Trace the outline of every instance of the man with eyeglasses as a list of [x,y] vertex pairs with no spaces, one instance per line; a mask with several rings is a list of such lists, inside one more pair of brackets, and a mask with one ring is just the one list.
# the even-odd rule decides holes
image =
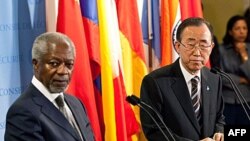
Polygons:
[[[214,140],[219,141],[224,140],[224,118],[223,114],[222,85],[222,81],[218,75],[211,73],[209,69],[205,67],[206,63],[208,62],[211,51],[214,46],[213,39],[213,31],[211,25],[205,20],[201,18],[188,18],[181,23],[177,30],[177,40],[175,43],[175,48],[180,57],[172,64],[158,69],[150,73],[144,77],[141,87],[141,99],[155,109],[160,113],[165,124],[170,131],[169,133],[162,123],[156,118],[162,129],[167,136],[169,140],[183,141],[198,140],[207,141]],[[144,133],[149,141],[162,141],[166,139],[157,126],[144,110],[140,110],[140,114],[141,122]]]

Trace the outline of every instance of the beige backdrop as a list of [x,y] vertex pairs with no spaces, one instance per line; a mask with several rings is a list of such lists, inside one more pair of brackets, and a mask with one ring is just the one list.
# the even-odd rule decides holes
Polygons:
[[205,18],[213,25],[215,34],[217,37],[220,44],[222,41],[222,39],[225,33],[227,21],[228,21],[230,17],[236,14],[238,14],[243,15],[245,11],[250,5],[250,0],[202,0],[204,8],[203,14],[204,18]]

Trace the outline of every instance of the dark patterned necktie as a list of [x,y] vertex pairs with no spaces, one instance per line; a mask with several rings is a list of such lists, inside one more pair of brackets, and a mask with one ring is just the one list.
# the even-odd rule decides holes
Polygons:
[[64,100],[62,96],[60,94],[55,100],[55,101],[57,104],[59,108],[59,109],[63,114],[72,126],[76,131],[81,138],[81,140],[83,140],[80,130],[75,121],[73,118],[75,117],[71,116],[69,116],[71,115],[67,112]]
[[195,114],[199,122],[201,116],[200,111],[200,95],[198,93],[198,84],[199,80],[198,76],[195,76],[195,77],[191,79],[191,85],[192,83],[191,92],[191,98]]
[[55,100],[59,108],[59,109],[70,123],[71,123],[71,121],[69,115],[66,110],[63,98],[61,95],[57,97],[56,100]]

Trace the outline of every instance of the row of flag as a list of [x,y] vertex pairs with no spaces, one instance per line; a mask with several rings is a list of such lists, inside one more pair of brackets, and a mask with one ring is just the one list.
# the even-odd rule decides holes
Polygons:
[[173,47],[173,42],[174,44],[175,38],[176,30],[181,21],[189,17],[203,17],[202,10],[202,5],[200,0],[142,0],[142,6],[143,4],[141,22],[143,35],[144,45],[148,50],[146,52],[147,59],[146,59],[149,72],[157,68],[171,63],[178,58],[178,56]]
[[46,0],[46,23],[47,31],[56,31],[64,33],[72,39],[76,47],[76,58],[74,71],[70,85],[67,92],[80,98],[85,105],[88,113],[95,137],[96,141],[120,141],[145,140],[140,127],[139,113],[139,109],[135,107],[131,107],[125,100],[126,96],[133,94],[139,97],[140,93],[140,85],[143,78],[147,73],[157,68],[172,63],[177,57],[173,48],[173,40],[172,36],[175,32],[176,28],[181,21],[188,17],[197,16],[202,17],[201,0],[101,0]]
[[[148,11],[146,15],[147,21],[146,23],[142,17],[142,24],[149,23],[145,28],[141,28],[137,3],[135,0],[109,0],[105,1],[99,0],[95,1],[91,0],[60,0],[57,7],[52,7],[52,10],[59,12],[55,16],[56,30],[66,34],[72,39],[76,46],[77,56],[75,64],[75,71],[68,92],[74,94],[82,100],[86,106],[87,110],[96,139],[97,140],[116,140],[121,141],[132,140],[131,136],[140,132],[138,113],[138,109],[132,110],[129,104],[125,101],[125,97],[130,94],[134,94],[139,96],[139,90],[141,81],[144,75],[148,73],[147,66],[152,70],[158,67],[171,63],[173,59],[172,42],[172,35],[175,27],[181,19],[180,15],[191,16],[200,16],[197,11],[188,14],[192,9],[196,9],[197,5],[197,0],[192,1],[164,0],[146,0],[142,1],[143,5],[142,12]],[[151,46],[147,46],[150,51],[144,52],[142,33],[148,32],[148,45],[151,41]],[[148,63],[155,64],[155,67],[146,65],[146,61],[145,54],[151,52],[151,57],[148,58]],[[185,3],[183,12],[180,11],[180,2]],[[136,136],[132,139],[136,140]],[[58,11],[54,10],[58,8]]]
[[[58,31],[66,34],[74,41],[76,48],[76,58],[73,76],[69,87],[67,91],[81,99],[85,105],[88,113],[95,137],[97,141],[106,140],[117,140],[121,141],[132,140],[132,135],[138,133],[140,127],[131,106],[125,100],[126,96],[133,93],[139,95],[139,89],[142,78],[147,72],[145,61],[144,52],[142,44],[142,35],[137,9],[136,1],[119,1],[109,0],[105,1],[99,0],[95,1],[91,0],[80,1],[72,0],[66,0],[52,1],[50,0],[48,6],[53,5],[56,7],[49,7],[45,10],[48,14],[47,18],[53,22],[47,21],[47,23],[56,23],[56,25],[49,25],[46,27],[52,27],[51,31]],[[50,14],[54,17],[50,18]],[[55,12],[58,12],[54,14],[50,13]]]

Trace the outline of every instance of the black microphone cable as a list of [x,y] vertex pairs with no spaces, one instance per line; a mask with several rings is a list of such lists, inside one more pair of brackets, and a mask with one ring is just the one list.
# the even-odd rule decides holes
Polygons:
[[225,73],[225,72],[218,68],[215,68],[217,71],[227,76],[228,78],[234,86],[234,87],[237,91],[242,100],[245,102],[248,108],[249,111],[250,109],[250,107],[248,103],[244,97],[243,96],[241,92],[235,83],[232,79],[229,74]]
[[166,139],[166,140],[170,141],[169,140],[167,136],[161,128],[160,126],[154,118],[147,109],[142,106],[145,106],[147,107],[155,113],[160,120],[164,127],[165,128],[172,139],[174,141],[175,141],[175,139],[169,129],[165,124],[159,113],[153,108],[149,105],[142,101],[137,97],[134,95],[130,95],[132,96],[127,96],[126,100],[133,105],[137,105],[145,111],[153,120],[162,133]]
[[160,120],[167,131],[171,137],[173,141],[175,141],[175,139],[171,133],[169,129],[165,124],[162,118],[161,119],[161,115],[158,113],[160,112],[158,112],[149,105],[145,103],[142,101],[141,100],[141,104],[145,105],[147,107],[156,113],[156,114]]
[[222,71],[221,69],[217,68],[213,68],[212,67],[211,72],[218,74],[218,73],[224,77],[228,80],[229,80],[230,83],[238,99],[239,100],[242,107],[245,113],[248,118],[249,122],[250,121],[250,117],[248,112],[247,111],[246,106],[245,108],[244,102],[247,106],[248,110],[250,110],[250,107],[246,100],[243,96],[241,92],[235,83],[228,74]]

